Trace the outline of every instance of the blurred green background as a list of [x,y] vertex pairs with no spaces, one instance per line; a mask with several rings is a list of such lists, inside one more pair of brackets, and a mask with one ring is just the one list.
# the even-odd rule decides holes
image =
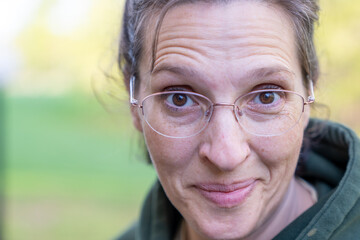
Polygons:
[[[104,71],[118,77],[114,65],[123,1],[107,0],[14,0],[0,3],[0,83],[3,88],[0,93],[5,100],[0,108],[1,120],[5,120],[5,146],[5,176],[1,180],[5,189],[5,208],[3,233],[4,239],[110,239],[123,230],[137,218],[143,198],[156,177],[153,169],[143,161],[144,157],[140,137],[131,125],[126,95],[122,88],[104,76]],[[322,76],[316,91],[317,101],[327,105],[331,112],[330,119],[342,122],[360,133],[360,2],[351,0],[323,0],[320,24],[316,33],[316,41],[321,64]],[[107,104],[110,115],[95,98],[92,88],[96,88]],[[117,97],[112,99],[108,93]]]

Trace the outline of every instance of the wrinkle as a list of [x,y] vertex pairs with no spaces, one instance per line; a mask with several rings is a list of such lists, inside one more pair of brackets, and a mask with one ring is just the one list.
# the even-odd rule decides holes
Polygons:
[[[285,51],[288,41],[274,34],[267,34],[251,31],[251,33],[234,34],[226,39],[226,44],[224,44],[223,37],[212,34],[207,34],[209,35],[200,37],[195,34],[188,34],[187,36],[182,34],[173,34],[173,36],[162,36],[159,40],[156,59],[166,54],[170,47],[170,54],[176,46],[179,51],[191,51],[199,56],[211,57],[216,56],[227,56],[233,59],[232,55],[236,55],[242,51],[252,51],[259,52],[264,49],[269,51],[274,50],[277,52],[282,51],[279,55],[284,56],[286,61],[290,61],[290,52]],[[282,45],[285,47],[278,47]]]
[[[167,47],[167,48],[163,50],[159,50],[156,56],[156,58],[154,64],[154,70],[156,69],[159,64],[165,60],[171,55],[176,55],[183,58],[196,61],[200,61],[199,59],[205,54],[190,48],[186,48],[175,46],[170,46],[172,47]],[[185,48],[188,51],[184,51]]]
[[[237,47],[226,46],[222,46],[220,43],[216,44],[212,44],[202,45],[201,47],[197,44],[182,45],[171,43],[166,44],[162,43],[159,47],[156,57],[155,62],[155,67],[163,59],[168,55],[174,55],[174,54],[188,58],[193,60],[201,62],[200,59],[203,57],[207,58],[218,57],[217,60],[223,61],[240,60],[243,58],[257,56],[277,56],[282,62],[287,63],[291,61],[291,54],[275,46],[275,44],[268,43],[266,44],[258,42],[259,43],[252,43],[250,44],[243,41],[242,45],[237,44]],[[218,49],[219,46],[223,49]]]

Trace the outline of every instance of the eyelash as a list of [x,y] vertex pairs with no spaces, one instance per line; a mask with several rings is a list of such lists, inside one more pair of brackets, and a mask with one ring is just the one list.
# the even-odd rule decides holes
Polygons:
[[[186,91],[193,92],[192,88],[187,86],[170,86],[165,88],[161,91]],[[283,89],[283,88],[275,84],[262,84],[253,88],[251,91],[261,90],[266,89]]]
[[283,89],[283,88],[275,84],[262,84],[258,86],[253,89],[252,91],[258,90],[269,89]]
[[184,86],[170,86],[165,88],[161,91],[186,91],[193,92],[193,91],[190,87]]

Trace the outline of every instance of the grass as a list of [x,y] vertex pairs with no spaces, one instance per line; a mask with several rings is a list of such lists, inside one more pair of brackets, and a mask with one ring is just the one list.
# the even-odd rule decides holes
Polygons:
[[141,204],[148,189],[155,179],[153,168],[138,159],[141,155],[137,146],[135,130],[128,127],[131,123],[125,106],[119,105],[120,114],[112,117],[105,112],[92,96],[74,96],[70,95],[62,98],[8,98],[5,105],[6,123],[5,147],[6,151],[6,205],[4,239],[110,239],[123,230],[137,218]]

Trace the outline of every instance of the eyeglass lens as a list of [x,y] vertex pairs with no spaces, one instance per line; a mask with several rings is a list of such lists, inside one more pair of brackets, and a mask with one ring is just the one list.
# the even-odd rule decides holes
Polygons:
[[[197,134],[206,127],[212,115],[214,107],[213,103],[207,98],[199,94],[188,92],[180,92],[175,91],[169,92],[158,93],[150,95],[143,100],[142,108],[144,119],[153,130],[160,134],[168,137],[181,138],[192,136]],[[304,103],[303,97],[293,92],[278,90],[262,90],[255,91],[240,97],[236,100],[234,109],[237,120],[243,129],[252,134],[266,136],[278,135],[287,131],[297,124],[302,114]]]

